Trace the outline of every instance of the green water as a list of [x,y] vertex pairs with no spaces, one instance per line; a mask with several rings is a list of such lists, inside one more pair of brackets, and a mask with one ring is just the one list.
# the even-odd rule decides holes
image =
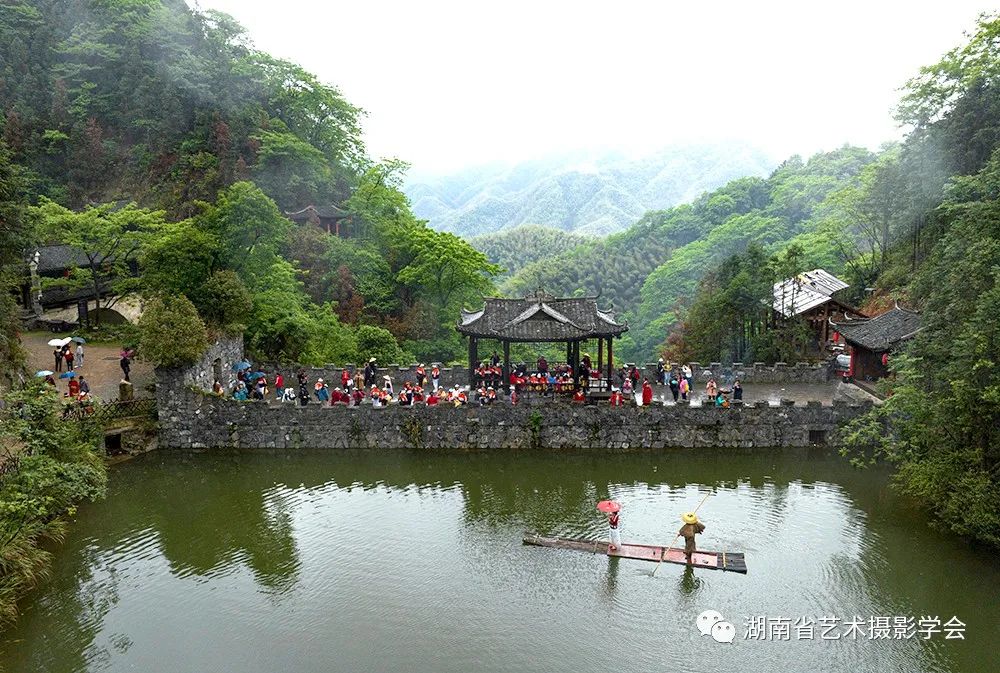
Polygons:
[[[22,621],[3,636],[0,666],[4,671],[289,672],[650,671],[984,672],[1000,670],[1000,568],[994,556],[927,528],[926,521],[888,489],[884,472],[856,471],[826,452],[758,450],[751,452],[701,450],[627,454],[459,453],[294,451],[235,453],[155,453],[113,468],[107,500],[80,510],[66,542],[56,549],[52,578],[25,602]],[[625,541],[669,543],[680,524],[678,514],[694,506],[709,489],[712,493],[701,510],[707,529],[701,547],[746,552],[749,575],[696,570],[665,564],[651,577],[653,564],[521,545],[523,530],[571,536],[605,536],[605,525],[594,511],[594,501],[609,496],[622,500]],[[958,617],[966,623],[965,640],[877,639],[838,640],[807,639],[747,640],[746,616],[781,619],[870,616]],[[715,609],[736,626],[737,641],[724,645],[698,633],[694,620],[706,609]]]

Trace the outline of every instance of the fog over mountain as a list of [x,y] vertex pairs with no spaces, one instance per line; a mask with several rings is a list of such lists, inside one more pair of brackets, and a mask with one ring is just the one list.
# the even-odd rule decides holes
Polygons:
[[737,177],[767,175],[779,162],[764,151],[742,143],[721,143],[670,147],[638,158],[616,153],[572,153],[514,164],[489,164],[442,176],[412,175],[405,189],[417,216],[428,220],[433,228],[466,236],[482,235],[528,224],[540,224],[579,234],[604,235],[620,231],[637,221],[647,210],[660,209],[688,201]]

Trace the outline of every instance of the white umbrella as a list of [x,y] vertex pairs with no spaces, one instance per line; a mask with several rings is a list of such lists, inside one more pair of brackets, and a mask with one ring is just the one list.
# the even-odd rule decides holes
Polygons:
[[57,339],[59,338],[49,340],[48,343],[49,346],[59,347],[64,346],[71,341],[71,337],[68,337],[64,339]]

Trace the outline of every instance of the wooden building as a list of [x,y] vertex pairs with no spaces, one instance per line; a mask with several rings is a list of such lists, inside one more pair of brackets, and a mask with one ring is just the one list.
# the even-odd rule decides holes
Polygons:
[[334,205],[318,207],[312,204],[298,211],[284,213],[288,218],[297,223],[309,223],[339,237],[348,237],[349,233],[347,225],[350,214]]
[[[25,309],[37,315],[46,310],[61,308],[85,302],[93,296],[93,288],[89,286],[74,288],[50,282],[55,280],[68,277],[76,267],[87,268],[88,260],[84,253],[70,246],[59,244],[57,245],[45,245],[29,250],[24,268],[18,295],[18,303]],[[101,287],[102,297],[107,293],[107,287]]]
[[847,376],[864,381],[873,381],[885,377],[888,372],[888,360],[891,352],[916,334],[920,329],[920,314],[903,308],[897,305],[893,309],[873,318],[846,319],[839,321],[831,321],[830,326],[844,339],[850,350],[850,366]]
[[[617,322],[612,311],[598,309],[596,297],[574,298],[557,298],[539,289],[533,294],[519,299],[497,298],[485,298],[485,306],[477,311],[463,310],[456,328],[459,333],[469,338],[469,356],[470,386],[474,383],[473,374],[480,361],[478,353],[478,342],[482,339],[498,340],[503,344],[503,379],[505,387],[509,388],[511,368],[510,355],[510,343],[523,343],[564,342],[567,346],[567,361],[576,373],[581,360],[580,344],[593,338],[598,341],[597,371],[606,372],[608,382],[612,379],[613,365],[613,340],[628,330],[627,324]],[[605,343],[607,347],[607,358],[605,363],[604,352]]]
[[804,320],[809,326],[814,338],[807,351],[823,353],[831,341],[832,331],[830,327],[830,320],[843,318],[849,313],[856,315],[863,315],[856,309],[835,296],[849,287],[847,283],[822,269],[815,269],[774,284],[772,306],[776,318],[780,320],[798,317]]

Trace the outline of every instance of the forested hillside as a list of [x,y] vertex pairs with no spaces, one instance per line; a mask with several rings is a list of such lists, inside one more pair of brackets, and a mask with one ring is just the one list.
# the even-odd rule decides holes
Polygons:
[[491,165],[463,171],[457,174],[413,180],[406,188],[416,214],[438,230],[451,231],[466,237],[490,234],[525,224],[537,224],[586,235],[603,235],[621,231],[641,218],[646,211],[664,208],[692,200],[701,193],[739,177],[765,175],[777,163],[762,152],[746,145],[721,143],[714,145],[677,146],[635,160],[616,154],[595,155],[578,153],[521,163],[513,166]]
[[[794,320],[759,330],[773,280],[809,267],[825,256],[829,267],[845,275],[855,286],[854,300],[891,306],[894,301],[921,312],[920,329],[889,359],[890,377],[881,383],[887,401],[851,427],[848,442],[859,465],[883,458],[897,465],[897,483],[944,526],[965,536],[1000,547],[1000,174],[1000,17],[984,16],[968,41],[908,81],[896,116],[909,131],[903,142],[872,157],[860,152],[822,160],[823,169],[790,181],[780,168],[772,178],[771,201],[757,214],[736,216],[713,230],[707,239],[678,251],[644,281],[636,331],[639,349],[668,337],[666,348],[673,354],[707,360],[756,357],[781,351],[783,339],[795,337]],[[697,288],[683,269],[700,266],[704,274]],[[792,226],[792,211],[804,214],[806,226]],[[764,244],[744,249],[733,240]]]
[[824,266],[838,272],[844,265],[831,235],[836,222],[829,196],[856,183],[863,168],[876,158],[869,150],[848,147],[815,156],[806,161],[793,156],[766,178],[742,177],[695,199],[693,203],[647,213],[636,225],[620,233],[526,265],[504,283],[504,290],[515,295],[540,285],[554,292],[599,294],[630,319],[630,331],[622,343],[625,357],[640,359],[651,357],[679,320],[678,310],[693,293],[698,280],[725,257],[755,243],[772,252],[797,243],[804,249],[803,263]]
[[498,279],[508,277],[527,265],[540,259],[552,257],[581,245],[595,245],[599,239],[569,233],[550,227],[535,225],[524,225],[496,233],[479,236],[469,239],[471,245],[485,254],[494,263],[500,266],[503,270]]
[[[191,10],[183,0],[12,0],[0,4],[0,110],[2,114],[0,169],[4,215],[4,250],[9,282],[26,247],[37,242],[68,243],[102,261],[54,282],[76,287],[107,285],[117,292],[141,291],[153,309],[141,328],[152,337],[163,324],[184,325],[187,338],[149,346],[145,355],[164,362],[190,358],[203,346],[205,330],[244,330],[249,348],[260,356],[314,362],[354,360],[373,354],[388,362],[416,357],[450,359],[462,350],[451,324],[460,304],[490,290],[495,267],[460,238],[431,230],[414,217],[399,186],[406,167],[397,161],[377,165],[367,158],[360,136],[360,112],[336,90],[294,64],[258,51],[240,26],[227,14]],[[336,204],[347,211],[349,238],[339,239],[311,225],[293,225],[281,211]],[[14,316],[5,291],[4,352],[14,358]],[[141,278],[131,278],[131,267],[138,266]]]

